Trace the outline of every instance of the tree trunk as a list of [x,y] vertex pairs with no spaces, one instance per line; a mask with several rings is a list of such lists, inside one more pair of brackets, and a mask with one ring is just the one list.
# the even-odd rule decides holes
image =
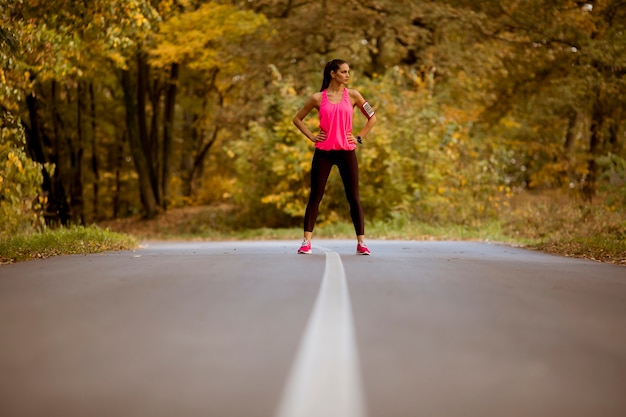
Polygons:
[[[52,80],[51,87],[52,113],[53,136],[52,140],[48,139],[44,136],[44,143],[49,143],[51,151],[48,159],[55,165],[52,181],[52,188],[53,190],[50,201],[50,208],[49,213],[54,212],[58,219],[52,221],[53,224],[58,223],[62,225],[68,225],[72,216],[71,198],[69,205],[66,191],[68,182],[66,178],[66,165],[62,162],[65,161],[61,144],[61,138],[65,136],[63,122],[61,116],[58,111],[59,107],[57,95],[57,82]],[[71,141],[68,140],[68,146],[71,152]],[[70,188],[72,183],[69,183]]]
[[596,184],[598,169],[596,159],[601,149],[603,141],[604,115],[601,102],[599,97],[597,97],[593,105],[590,132],[590,141],[587,168],[587,174],[582,188],[583,198],[588,202],[592,201],[596,191]]
[[611,118],[608,130],[609,135],[608,140],[610,147],[610,151],[619,156],[622,152],[623,144],[620,138],[625,136],[621,134],[621,130],[622,114],[623,112],[621,108],[616,105],[613,110],[613,117]]
[[161,180],[161,184],[163,199],[162,206],[166,210],[170,194],[169,183],[171,168],[171,159],[173,136],[174,114],[176,96],[179,72],[179,65],[175,63],[171,67],[169,83],[168,88],[166,93],[164,121],[163,128],[163,158]]
[[[47,225],[67,224],[69,219],[69,208],[66,200],[65,189],[60,177],[60,169],[56,168],[52,177],[44,166],[42,172],[44,180],[42,186],[43,194],[47,196],[47,201],[44,215]],[[27,149],[30,156],[34,161],[41,163],[52,163],[56,161],[46,151],[46,147],[45,143],[50,141],[45,139],[39,116],[37,109],[37,99],[34,91],[26,97],[26,103],[29,115],[30,122],[30,126],[23,125],[27,134]]]
[[[113,197],[113,218],[117,219],[120,216],[122,183],[121,178],[122,167],[124,159],[124,147],[127,137],[127,131],[124,130],[116,142],[117,146],[113,149],[115,153],[113,158],[115,166],[115,181]],[[118,135],[118,131],[116,128],[116,139]]]
[[220,130],[220,128],[216,126],[213,131],[209,140],[200,150],[196,156],[194,160],[193,169],[191,173],[192,185],[194,180],[202,175],[204,164],[205,159],[209,151],[212,147],[216,141]]
[[144,54],[138,52],[137,59],[137,111],[139,139],[144,153],[144,158],[147,163],[147,172],[149,176],[150,185],[158,206],[160,203],[160,195],[158,187],[158,180],[156,176],[154,154],[155,149],[150,140],[150,135],[147,126],[147,112],[146,114],[147,102],[146,98],[148,87],[149,68]]
[[89,83],[90,106],[91,128],[91,167],[94,178],[93,189],[93,220],[99,220],[100,216],[99,208],[100,204],[99,199],[99,192],[100,178],[98,158],[97,147],[96,116],[96,108],[94,91],[93,87],[93,83]]
[[185,197],[191,197],[193,193],[192,176],[193,174],[195,145],[198,140],[197,130],[195,126],[199,116],[189,111],[183,111],[183,143],[182,145],[183,149],[180,164],[180,173],[182,185],[182,195]]
[[128,138],[131,152],[138,175],[138,183],[145,218],[154,218],[158,213],[157,202],[151,182],[150,177],[150,170],[144,147],[141,139],[138,120],[138,106],[135,100],[136,96],[131,79],[131,75],[129,70],[122,70],[121,75],[126,113],[126,121]]
[[151,123],[148,141],[151,151],[151,169],[153,170],[155,191],[157,197],[157,201],[160,206],[164,207],[163,197],[162,180],[161,176],[162,172],[163,157],[162,153],[163,149],[160,145],[159,131],[159,127],[162,118],[161,113],[161,89],[159,80],[154,80],[149,94],[150,98],[152,114],[151,115]]
[[[84,107],[83,92],[83,84],[78,81],[78,87],[76,92],[77,96],[77,123],[76,130],[77,134],[75,146],[72,147],[71,164],[71,169],[72,177],[70,190],[71,194],[70,199],[74,221],[80,224],[85,224],[84,202],[83,195],[83,169],[82,171],[84,151],[83,140],[83,111]],[[68,142],[72,139],[67,136]]]
[[575,172],[575,168],[572,162],[572,155],[574,148],[576,136],[576,131],[579,121],[579,112],[572,108],[568,115],[568,125],[565,138],[565,142],[563,148],[564,160],[566,164],[566,171],[569,183],[571,184],[576,182]]

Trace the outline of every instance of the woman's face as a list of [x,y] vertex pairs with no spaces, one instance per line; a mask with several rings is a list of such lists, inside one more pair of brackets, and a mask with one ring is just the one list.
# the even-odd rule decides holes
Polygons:
[[337,71],[333,72],[331,72],[332,77],[338,82],[341,84],[347,84],[349,80],[350,76],[350,68],[348,64],[344,63],[339,67]]

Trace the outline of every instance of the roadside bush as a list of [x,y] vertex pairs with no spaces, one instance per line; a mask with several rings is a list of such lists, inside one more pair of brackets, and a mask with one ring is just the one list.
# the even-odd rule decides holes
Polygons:
[[615,154],[609,153],[608,155],[598,158],[598,165],[603,168],[603,173],[599,179],[602,181],[601,188],[605,195],[605,204],[612,209],[622,208],[626,206],[626,159]]
[[[368,220],[390,221],[400,216],[420,221],[459,224],[465,224],[495,217],[512,192],[504,183],[500,174],[500,156],[482,144],[481,138],[470,138],[470,119],[461,110],[437,106],[429,89],[398,69],[393,69],[383,76],[365,80],[355,80],[355,85],[377,110],[378,125],[357,149],[360,167],[361,198]],[[242,225],[281,227],[300,225],[309,192],[310,168],[314,147],[292,124],[294,114],[312,92],[297,95],[289,80],[277,79],[262,105],[265,110],[265,117],[250,124],[245,136],[228,149],[235,159],[236,183],[233,199],[242,208]],[[329,180],[318,220],[319,225],[349,219],[349,211],[340,177],[335,168]],[[306,120],[313,132],[318,131],[315,111]],[[356,110],[354,130],[358,130],[366,121]]]

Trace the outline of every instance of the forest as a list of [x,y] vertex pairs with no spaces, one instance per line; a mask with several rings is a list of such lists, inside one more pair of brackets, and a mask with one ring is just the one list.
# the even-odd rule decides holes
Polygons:
[[[332,58],[344,58],[351,66],[351,88],[358,89],[376,110],[378,123],[358,149],[362,201],[368,220],[389,221],[400,217],[422,222],[469,224],[499,217],[523,193],[566,196],[581,205],[600,204],[610,211],[623,213],[626,205],[626,0],[519,0],[231,0],[0,0],[0,219],[0,235],[54,225],[84,225],[133,215],[148,219],[178,207],[229,206],[234,227],[299,227],[308,195],[312,144],[293,127],[293,116],[311,94],[319,90],[324,64]],[[318,221],[329,223],[348,218],[341,180],[332,175]],[[306,120],[316,129],[316,114]],[[366,121],[355,112],[357,124]]]

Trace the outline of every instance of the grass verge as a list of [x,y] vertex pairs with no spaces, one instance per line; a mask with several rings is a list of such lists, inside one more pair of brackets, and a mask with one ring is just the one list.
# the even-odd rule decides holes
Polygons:
[[591,204],[584,204],[577,200],[565,196],[545,193],[541,194],[533,194],[527,193],[512,201],[512,207],[502,214],[500,219],[502,234],[516,240],[524,241],[527,247],[545,252],[564,256],[582,258],[626,266],[626,214],[623,208],[609,207],[601,203]]
[[[399,215],[387,220],[366,221],[367,239],[398,240],[468,240],[493,242],[532,249],[559,255],[589,259],[626,266],[626,224],[623,215],[600,205],[595,206],[581,205],[570,199],[561,199],[557,196],[533,195],[527,194],[511,202],[512,206],[502,211],[499,218],[470,225],[429,223],[415,221]],[[190,207],[169,211],[152,220],[126,219],[109,222],[103,225],[117,231],[131,234],[142,240],[290,240],[299,241],[302,233],[301,228],[271,228],[237,229],[233,223],[232,214],[228,209],[213,207]],[[345,239],[354,239],[354,231],[350,222],[342,221],[334,223],[321,223],[316,226],[314,238]]]
[[137,248],[138,242],[134,237],[114,232],[94,226],[75,226],[67,228],[61,228],[53,230],[49,229],[43,232],[9,237],[0,241],[0,263],[4,264],[65,254],[87,254],[113,250],[125,250]]
[[[398,240],[465,240],[486,241],[524,247],[558,255],[582,258],[626,266],[626,217],[624,212],[598,205],[582,204],[566,196],[526,193],[512,200],[510,206],[502,210],[499,218],[468,225],[419,222],[400,215],[384,221],[380,220],[366,222],[367,239]],[[0,262],[6,263],[63,254],[83,254],[111,250],[132,249],[138,246],[138,240],[293,240],[295,246],[301,238],[301,228],[272,228],[238,229],[236,219],[229,207],[187,207],[168,211],[151,220],[142,220],[137,217],[104,222],[97,226],[52,230],[39,234],[12,238],[0,243]],[[354,231],[350,222],[343,221],[316,225],[315,238],[354,239]]]

